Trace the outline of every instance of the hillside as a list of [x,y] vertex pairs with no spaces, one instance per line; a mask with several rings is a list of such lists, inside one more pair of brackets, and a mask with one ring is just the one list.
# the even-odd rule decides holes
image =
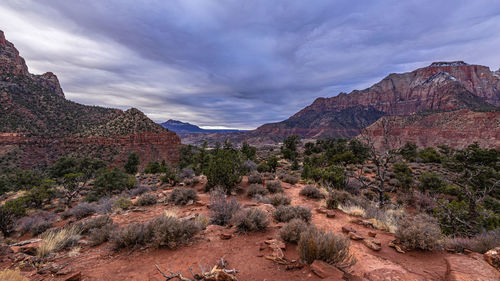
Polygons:
[[[56,76],[50,72],[40,75],[30,74],[24,60],[12,43],[6,40],[4,34],[0,30],[0,109],[0,164],[4,167],[12,165],[25,168],[49,163],[62,156],[90,156],[105,159],[112,162],[121,162],[129,152],[137,150],[145,161],[158,160],[176,161],[180,139],[176,134],[165,129],[151,120],[137,109],[131,109],[124,112],[120,110],[79,104],[66,99]],[[115,147],[116,142],[120,143],[120,147]]]
[[180,135],[193,134],[197,134],[201,133],[205,134],[216,133],[222,133],[239,132],[239,130],[223,129],[203,129],[198,126],[185,122],[170,119],[170,120],[167,121],[160,124],[163,127]]

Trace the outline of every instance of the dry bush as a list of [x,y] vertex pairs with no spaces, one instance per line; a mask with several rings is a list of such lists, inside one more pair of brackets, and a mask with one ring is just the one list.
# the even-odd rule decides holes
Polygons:
[[355,263],[355,259],[350,252],[350,242],[348,238],[341,235],[336,235],[331,232],[326,232],[323,230],[318,229],[314,227],[310,227],[301,234],[298,244],[298,248],[299,256],[301,261],[310,264],[315,260],[321,260],[330,264],[334,264],[340,267],[347,267],[352,265]]
[[47,231],[41,236],[43,241],[37,249],[37,256],[41,257],[45,257],[51,253],[74,245],[77,243],[80,238],[80,230],[75,226],[71,226]]
[[233,216],[240,208],[240,204],[233,198],[229,200],[226,199],[225,192],[221,189],[216,189],[211,192],[210,209],[210,220],[212,224],[221,225],[227,225],[231,220]]
[[19,269],[13,270],[8,269],[4,269],[0,271],[0,281],[29,281],[29,279],[21,275],[20,271]]
[[365,218],[368,218],[375,228],[387,231],[391,233],[395,233],[398,227],[398,221],[406,216],[406,212],[402,209],[394,209],[388,208],[382,209],[372,204],[365,209]]
[[90,203],[82,202],[71,209],[69,210],[69,214],[74,217],[78,220],[92,215],[96,213],[97,209],[95,203]]
[[464,252],[465,249],[480,253],[484,253],[491,249],[495,248],[500,246],[500,228],[482,233],[477,235],[473,237],[463,237],[447,238],[444,242],[444,248],[452,250],[456,252]]
[[136,203],[139,206],[146,206],[153,205],[157,203],[157,199],[155,195],[153,194],[142,194],[138,199]]
[[300,206],[279,206],[274,213],[274,219],[279,222],[288,222],[293,219],[296,218],[300,219],[306,222],[308,222],[311,220],[312,214],[310,209],[306,207]]
[[269,192],[270,193],[274,194],[275,193],[281,193],[283,192],[283,188],[281,182],[277,180],[273,180],[271,181],[267,181],[266,183],[266,187]]
[[263,186],[259,184],[251,184],[248,189],[247,194],[248,197],[252,198],[258,195],[264,196],[264,195],[268,194],[268,190]]
[[139,187],[129,190],[129,192],[130,196],[134,197],[140,195],[144,193],[150,192],[152,190],[149,187],[145,186],[139,186]]
[[149,223],[147,227],[149,232],[151,236],[151,242],[153,246],[158,248],[164,246],[166,246],[170,248],[174,248],[178,245],[186,242],[190,239],[197,233],[202,230],[202,225],[198,221],[194,220],[181,220],[177,218],[165,216],[160,216],[154,220]]
[[173,189],[172,193],[170,195],[168,200],[176,205],[185,205],[190,201],[194,201],[198,200],[198,196],[196,190],[191,188],[179,187]]
[[299,177],[298,177],[294,175],[286,174],[282,176],[282,180],[287,183],[294,185],[299,182]]
[[132,203],[129,198],[122,197],[114,201],[113,208],[118,209],[125,210],[129,209],[132,205]]
[[31,215],[28,217],[24,217],[20,219],[16,222],[17,229],[21,235],[29,232],[33,236],[39,235],[47,230],[52,227],[53,219],[54,221],[55,214],[48,212],[43,211]]
[[112,218],[107,215],[103,215],[97,217],[84,220],[74,224],[74,226],[78,229],[81,234],[85,234],[89,233],[92,229],[97,229],[101,228],[106,225],[110,224],[114,224]]
[[342,210],[343,212],[353,216],[362,217],[366,217],[365,209],[363,207],[356,205],[346,205],[340,204],[338,207],[338,209]]
[[307,185],[301,190],[299,194],[306,197],[314,199],[320,199],[324,198],[324,194],[321,191],[321,190],[316,187],[312,185]]
[[300,219],[293,219],[286,224],[284,226],[280,231],[280,236],[283,240],[287,242],[297,244],[300,239],[300,235],[309,227],[307,223]]
[[139,245],[144,245],[148,240],[149,242],[151,237],[149,233],[146,225],[142,223],[133,223],[123,227],[119,228],[111,233],[110,239],[113,244],[114,249],[119,249],[124,248],[135,247]]
[[432,250],[438,248],[441,237],[441,231],[435,218],[432,217],[425,214],[419,214],[414,217],[407,216],[399,220],[398,227],[395,233],[395,237],[399,240],[402,245],[409,249],[413,249]]
[[92,246],[96,246],[101,244],[110,240],[111,236],[112,233],[117,229],[117,225],[112,223],[110,224],[106,224],[99,228],[94,228],[89,231],[88,236],[89,234],[90,245]]
[[260,231],[266,229],[270,222],[267,218],[266,212],[260,209],[256,208],[252,208],[246,209],[240,211],[234,216],[233,220],[234,224],[240,232]]
[[257,172],[252,172],[248,177],[248,183],[251,184],[263,184],[264,180],[261,174]]
[[265,199],[266,203],[271,204],[275,207],[277,207],[283,205],[290,205],[291,201],[291,198],[282,194],[273,194],[265,197]]

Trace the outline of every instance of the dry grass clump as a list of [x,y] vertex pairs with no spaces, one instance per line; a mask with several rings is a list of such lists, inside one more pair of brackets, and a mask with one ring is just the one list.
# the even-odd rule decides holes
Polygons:
[[324,198],[324,194],[321,191],[321,190],[316,187],[312,185],[307,185],[301,190],[299,194],[306,197],[313,199],[320,199]]
[[395,237],[399,240],[402,245],[408,249],[432,250],[438,248],[441,237],[441,231],[436,219],[428,215],[420,213],[414,217],[407,216],[399,220],[398,228],[395,233]]
[[103,215],[96,217],[87,219],[74,224],[74,227],[78,229],[79,230],[81,234],[85,234],[89,233],[90,230],[94,229],[98,229],[104,226],[109,224],[113,224],[113,222],[112,218],[107,215]]
[[268,194],[268,190],[263,186],[259,184],[251,184],[248,189],[247,194],[248,197],[252,198],[258,195],[264,196],[264,195]]
[[285,225],[280,231],[280,236],[283,240],[287,242],[296,244],[300,240],[300,236],[302,232],[306,231],[309,226],[309,225],[302,220],[300,219],[292,219],[291,221],[286,224]]
[[246,209],[240,211],[235,215],[233,220],[234,224],[240,232],[261,231],[266,229],[270,222],[267,218],[266,212],[260,209],[256,208],[252,208]]
[[458,252],[464,252],[465,249],[480,253],[484,253],[491,249],[495,248],[500,246],[500,228],[482,233],[477,235],[473,237],[463,237],[447,238],[443,243],[444,248]]
[[310,209],[306,207],[302,206],[285,206],[283,205],[278,207],[274,213],[274,219],[279,222],[288,222],[296,218],[300,219],[306,222],[308,222],[311,220],[312,214]]
[[281,182],[277,180],[266,181],[266,187],[269,192],[270,193],[274,194],[275,193],[281,193],[283,192],[283,188]]
[[298,244],[298,248],[299,256],[301,261],[310,264],[315,260],[321,260],[327,262],[327,263],[336,265],[340,267],[347,267],[353,265],[356,261],[352,254],[350,252],[350,243],[349,239],[341,235],[336,235],[331,232],[326,232],[323,230],[318,229],[314,227],[310,227],[301,234]]
[[8,269],[4,269],[0,271],[0,281],[29,281],[29,279],[21,275],[20,271],[19,269],[13,270]]
[[113,244],[114,248],[117,249],[133,247],[140,245],[144,245],[148,240],[149,242],[150,235],[148,232],[146,224],[142,223],[133,223],[126,226],[120,228],[114,231],[111,235],[110,239]]
[[252,172],[248,177],[248,183],[251,184],[263,184],[264,181],[262,175],[260,173],[256,172]]
[[229,224],[234,214],[240,209],[240,205],[234,198],[230,200],[226,200],[225,192],[221,189],[216,189],[211,192],[210,209],[210,220],[212,224],[221,225],[223,226]]
[[198,196],[196,190],[191,188],[180,187],[174,188],[169,197],[169,201],[174,203],[176,205],[185,205],[189,202],[198,200]]
[[42,236],[43,241],[37,249],[37,256],[41,257],[45,257],[51,253],[71,246],[76,244],[80,238],[80,229],[76,226],[70,226],[45,232]]
[[364,208],[360,206],[356,205],[347,205],[339,204],[338,209],[342,210],[343,212],[353,216],[362,217],[366,217],[366,213]]
[[142,194],[138,199],[136,203],[139,206],[148,206],[153,205],[157,203],[157,199],[155,195],[153,194]]

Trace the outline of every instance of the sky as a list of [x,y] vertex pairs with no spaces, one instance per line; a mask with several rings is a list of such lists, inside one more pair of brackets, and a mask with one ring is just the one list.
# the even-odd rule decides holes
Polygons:
[[391,73],[410,71],[437,61],[463,60],[469,63],[485,65],[496,71],[500,66],[500,0],[446,0],[323,1],[259,0],[245,1],[171,0],[167,1],[107,0],[1,0],[0,5],[0,28],[25,58],[30,72],[39,74],[50,71],[57,75],[67,98],[85,104],[127,109],[135,106],[157,122],[174,119],[199,125],[205,128],[229,128],[252,129],[266,123],[284,120],[312,102],[318,97],[331,97],[343,92],[366,88]]

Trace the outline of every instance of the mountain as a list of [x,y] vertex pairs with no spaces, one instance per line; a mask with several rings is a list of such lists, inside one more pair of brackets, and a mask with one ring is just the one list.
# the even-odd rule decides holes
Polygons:
[[454,62],[436,62],[427,67],[421,68],[411,72],[399,74],[391,74],[372,86],[364,90],[355,90],[348,94],[342,93],[337,96],[329,98],[318,98],[311,104],[286,120],[278,123],[265,124],[257,129],[255,135],[269,135],[282,137],[292,134],[297,134],[304,137],[352,137],[357,135],[361,129],[373,123],[381,117],[387,115],[396,115],[403,116],[426,111],[447,111],[463,109],[486,108],[494,106],[500,106],[500,72],[491,72],[488,67],[477,65],[470,65],[460,61]]
[[240,132],[240,130],[222,129],[203,129],[195,125],[185,122],[170,119],[170,120],[160,124],[163,127],[180,135],[195,134],[203,133],[204,134],[219,133],[223,133]]
[[50,72],[40,75],[30,74],[24,60],[12,43],[5,39],[4,33],[0,30],[0,106],[2,110],[0,114],[0,167],[16,166],[23,168],[49,164],[62,156],[89,156],[104,159],[116,165],[122,163],[131,151],[139,153],[142,164],[155,160],[165,160],[171,163],[177,161],[180,138],[174,133],[155,123],[138,110],[133,108],[126,111],[116,109],[82,105],[66,99],[56,75]]

